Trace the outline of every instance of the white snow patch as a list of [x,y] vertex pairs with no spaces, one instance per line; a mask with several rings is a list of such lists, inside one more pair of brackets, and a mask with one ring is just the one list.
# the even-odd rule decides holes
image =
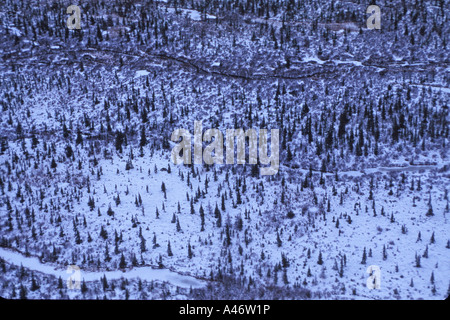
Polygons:
[[324,64],[326,62],[321,60],[317,57],[313,57],[311,56],[309,57],[304,57],[302,60],[302,62],[315,62],[320,64]]
[[363,66],[363,64],[359,61],[354,60],[350,61],[333,60],[334,63],[339,64],[354,64],[356,66]]
[[9,30],[10,33],[17,36],[21,36],[21,31],[18,29],[14,27],[10,27]]
[[[191,20],[200,21],[202,20],[201,14],[200,12],[195,10],[178,8],[177,11],[180,12],[181,10],[182,14],[183,15],[187,15]],[[206,19],[215,19],[216,17],[216,16],[208,14],[206,14]],[[168,12],[175,12],[175,8],[167,8]]]
[[140,70],[136,72],[136,76],[134,77],[147,76],[150,72],[146,70],[145,70]]

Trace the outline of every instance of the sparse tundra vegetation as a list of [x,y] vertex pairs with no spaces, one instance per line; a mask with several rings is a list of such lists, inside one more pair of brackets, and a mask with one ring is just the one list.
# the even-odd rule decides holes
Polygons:
[[[266,0],[80,1],[25,1],[5,0],[0,9],[0,297],[16,299],[445,299],[450,293],[449,178],[449,115],[450,89],[449,56],[449,2],[445,0],[405,0],[375,1],[381,9],[381,30],[366,29],[368,1]],[[223,132],[230,128],[279,130],[279,167],[276,175],[260,176],[261,163],[250,164],[248,142],[245,148],[246,164],[173,164],[171,134],[178,128],[194,129],[194,121],[202,121],[203,129],[215,128]],[[126,276],[149,266],[188,277],[200,286]],[[68,289],[65,278],[41,271],[44,264],[64,271],[71,264],[81,268],[81,289]],[[81,29],[68,30],[66,8],[73,3],[81,7]],[[366,285],[371,265],[380,269],[380,289],[369,289]],[[122,276],[85,281],[83,275],[117,272]],[[20,253],[20,259],[11,259],[8,252]]]

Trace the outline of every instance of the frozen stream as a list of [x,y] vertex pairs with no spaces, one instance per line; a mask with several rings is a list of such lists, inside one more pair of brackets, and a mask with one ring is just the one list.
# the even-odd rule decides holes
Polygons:
[[[206,282],[187,275],[182,275],[167,269],[157,269],[150,267],[135,267],[135,268],[122,271],[105,271],[101,272],[93,271],[86,271],[80,270],[80,276],[81,280],[90,281],[100,280],[105,275],[108,280],[119,279],[124,278],[129,279],[140,278],[141,280],[152,281],[166,281],[174,285],[184,288],[199,288],[205,286]],[[73,271],[65,269],[57,269],[53,266],[41,263],[37,257],[27,257],[15,251],[9,250],[5,248],[0,248],[0,258],[11,264],[18,266],[22,265],[26,268],[32,271],[38,272],[57,277],[61,277],[65,281],[75,272]]]

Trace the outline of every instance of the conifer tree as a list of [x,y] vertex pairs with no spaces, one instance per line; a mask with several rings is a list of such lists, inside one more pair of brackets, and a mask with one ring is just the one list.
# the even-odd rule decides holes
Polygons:
[[54,158],[52,158],[51,165],[49,166],[53,169],[56,169],[57,168],[57,164]]
[[277,246],[280,247],[282,246],[282,241],[280,237],[278,230],[277,232],[277,240],[276,238],[277,242]]
[[430,217],[434,215],[432,206],[433,205],[429,204],[429,208],[426,214],[426,216]]
[[20,286],[19,296],[21,300],[23,300],[27,299],[27,291],[25,287],[24,287],[22,283]]
[[192,259],[193,255],[193,254],[190,242],[188,244],[188,258],[191,259]]
[[83,294],[87,292],[88,290],[85,280],[83,279],[81,286],[81,291]]
[[362,259],[361,264],[366,264],[367,256],[366,252],[366,248],[364,246],[364,249]]
[[146,246],[146,241],[145,239],[141,234],[140,238],[141,242],[140,243],[140,247],[141,253],[145,252],[147,251]]
[[148,142],[146,136],[145,130],[145,126],[142,126],[141,131],[140,143],[140,147],[144,147]]
[[75,142],[77,146],[78,146],[78,145],[83,143],[83,140],[82,135],[80,129],[78,129],[77,132],[77,137]]
[[324,264],[323,263],[322,254],[320,250],[318,259],[317,263],[320,265]]
[[180,223],[178,218],[177,217],[176,228],[177,232],[181,232],[181,228]]
[[168,255],[169,257],[173,256],[173,253],[171,247],[170,241],[169,240],[167,249]]
[[418,253],[416,251],[415,258],[415,267],[420,268],[421,266],[421,260],[420,262],[421,258],[420,255],[416,254]]
[[201,204],[199,211],[201,219],[201,231],[204,231],[205,229],[205,217],[204,210]]
[[123,254],[123,252],[120,259],[119,268],[121,269],[125,269],[127,265],[126,264],[125,258]]
[[426,245],[426,248],[422,256],[422,257],[427,258],[428,258],[428,245]]
[[105,249],[105,262],[109,262],[111,259],[109,252],[108,242],[107,244],[106,242]]
[[166,187],[164,182],[162,182],[161,189],[161,190],[164,194],[164,199],[167,199],[166,192]]
[[34,278],[34,273],[32,273],[31,286],[30,290],[33,291],[35,291],[39,289],[40,287],[37,283],[35,277]]
[[225,227],[226,231],[225,229],[226,241],[226,246],[230,246],[231,244],[231,237],[230,226],[228,222],[228,220]]

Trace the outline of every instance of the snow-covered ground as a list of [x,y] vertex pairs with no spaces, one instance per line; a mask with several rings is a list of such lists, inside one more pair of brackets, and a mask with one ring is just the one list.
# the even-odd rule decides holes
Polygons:
[[[33,11],[20,1],[9,1],[0,11],[4,28],[0,28],[0,220],[0,296],[13,298],[146,299],[442,299],[448,296],[450,267],[449,206],[449,54],[445,47],[449,13],[435,5],[426,20],[421,16],[425,10],[411,1],[398,1],[383,10],[382,31],[364,29],[366,7],[359,3],[304,1],[301,6],[278,0],[267,6],[258,2],[234,1],[181,2],[143,0],[106,6],[97,1],[90,2],[88,18],[81,32],[59,29],[60,10],[48,3]],[[204,129],[278,129],[280,133],[280,169],[275,176],[261,177],[258,165],[176,165],[169,159],[175,144],[170,135],[180,127],[194,134],[194,121],[202,121]],[[69,291],[57,279],[67,279],[67,265],[77,265],[88,285],[82,294]],[[379,266],[380,288],[371,290],[367,287],[369,266]]]

